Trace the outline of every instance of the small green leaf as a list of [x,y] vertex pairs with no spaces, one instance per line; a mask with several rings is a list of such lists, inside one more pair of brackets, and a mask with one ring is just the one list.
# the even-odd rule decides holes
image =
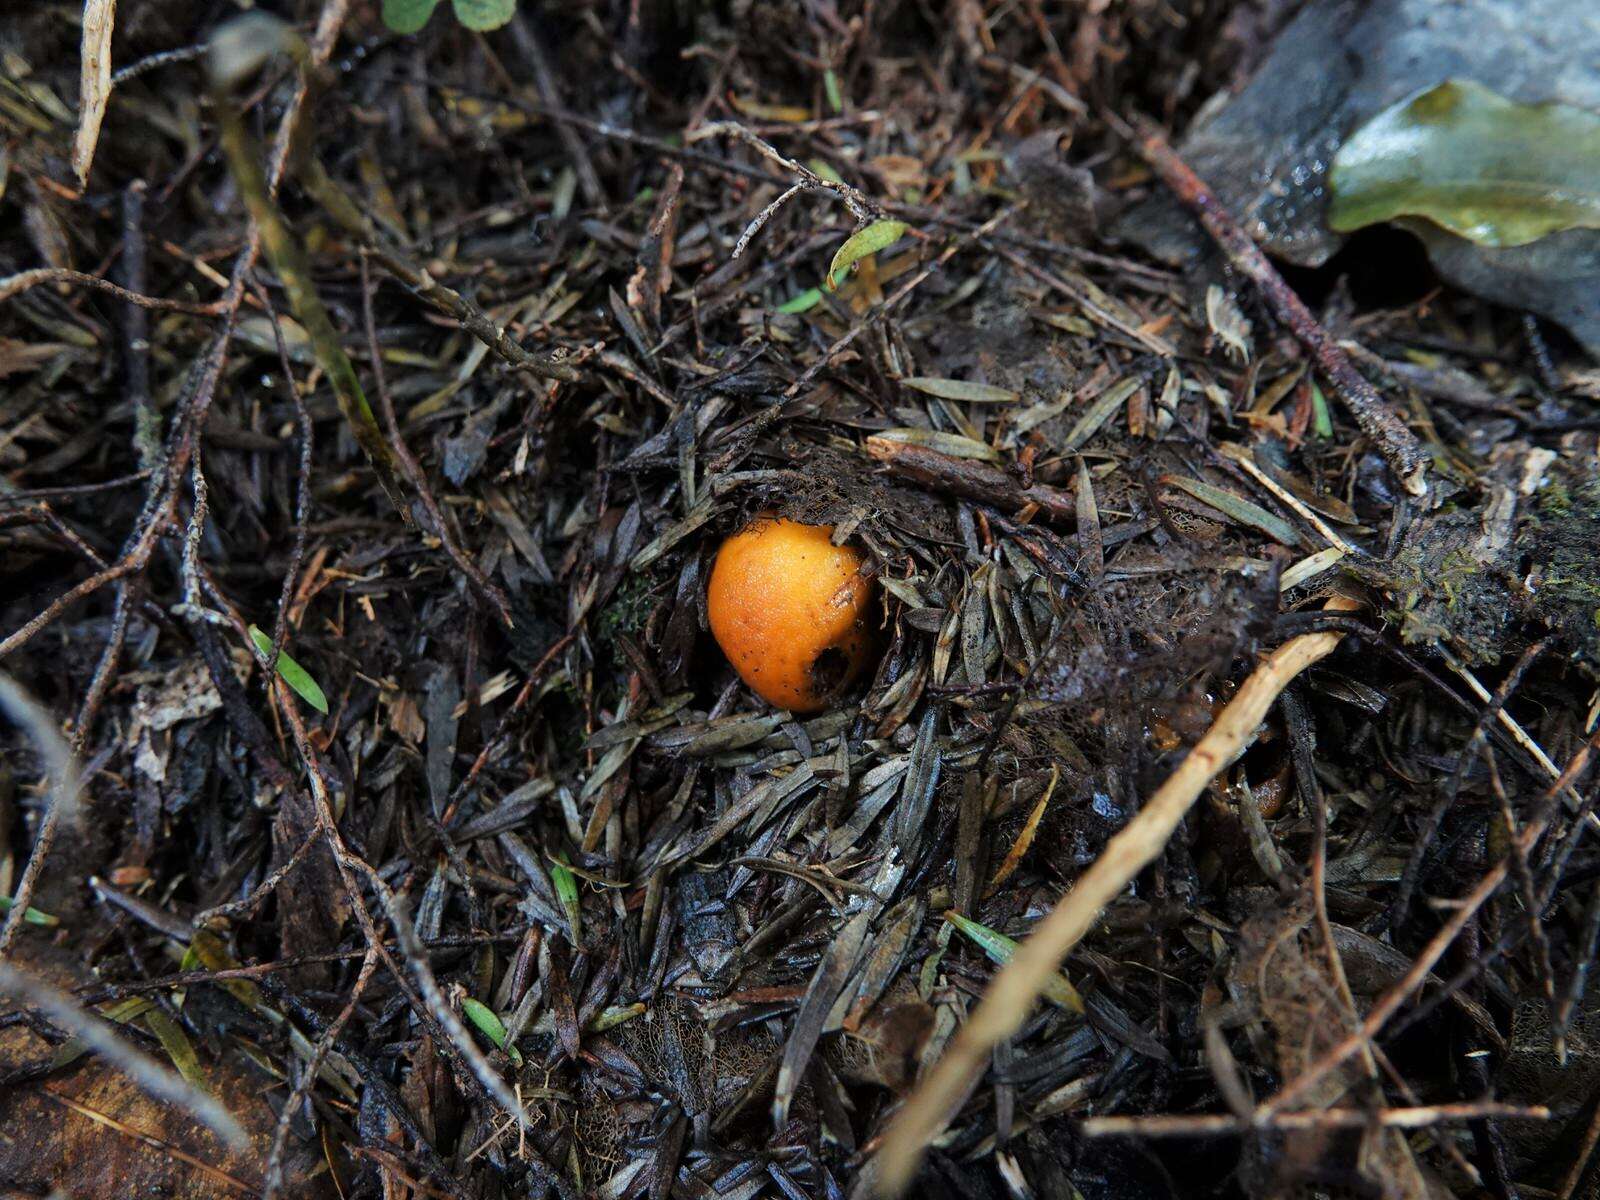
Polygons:
[[[53,927],[59,925],[59,918],[30,906],[24,912],[23,920],[27,923],[45,927]],[[0,913],[9,912],[14,906],[14,901],[11,897],[0,896]]]
[[[311,706],[325,715],[329,712],[326,696],[315,680],[285,651],[281,651],[277,660],[277,672],[289,687]],[[272,638],[253,623],[247,629],[253,641],[262,654],[270,658],[272,653]]]
[[1559,231],[1579,227],[1600,228],[1600,114],[1558,103],[1518,104],[1468,80],[1450,80],[1395,104],[1350,136],[1335,157],[1330,176],[1332,195],[1328,223],[1341,232],[1405,216],[1422,217],[1478,244],[1496,247],[1520,246]]
[[987,384],[944,378],[923,377],[907,377],[900,380],[903,386],[940,398],[958,401],[988,403],[1014,402],[1020,398],[1020,394],[1011,390]]
[[509,22],[515,14],[517,0],[451,0],[457,18],[464,27],[473,31],[484,32],[499,28]]
[[575,947],[581,945],[581,907],[575,877],[567,862],[565,853],[554,855],[551,862],[551,874],[554,887],[567,916],[572,943]]
[[809,288],[799,293],[778,307],[776,311],[781,314],[791,315],[803,313],[813,308],[821,302],[823,294],[820,288]]
[[842,93],[836,72],[830,68],[824,71],[823,81],[826,97],[831,111],[837,114],[843,112],[843,100]]
[[[1016,941],[952,910],[944,914],[945,918],[980,947],[993,962],[1002,966],[1011,960],[1018,945]],[[1047,1000],[1075,1013],[1083,1014],[1084,1005],[1081,995],[1063,973],[1055,973],[1050,979],[1043,993]]]
[[498,1048],[504,1051],[515,1065],[521,1067],[523,1060],[515,1045],[510,1043],[505,1026],[498,1016],[487,1006],[473,998],[464,998],[462,1002],[463,1013],[474,1026]]
[[835,290],[839,285],[842,277],[856,262],[893,244],[905,234],[909,227],[906,222],[889,219],[874,222],[853,234],[840,246],[833,259],[826,277],[826,285],[829,290]]
[[394,32],[402,34],[416,33],[424,27],[440,0],[383,0],[382,17],[384,24]]
[[1313,407],[1313,433],[1316,438],[1324,440],[1332,438],[1334,433],[1330,409],[1326,397],[1314,380],[1311,384],[1311,396]]

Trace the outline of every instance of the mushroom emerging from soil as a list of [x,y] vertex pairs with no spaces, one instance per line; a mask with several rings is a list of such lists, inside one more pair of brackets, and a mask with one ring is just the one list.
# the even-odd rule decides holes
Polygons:
[[869,660],[872,641],[865,617],[875,586],[862,570],[863,556],[851,547],[831,545],[831,528],[804,524],[765,513],[727,540],[719,551],[708,586],[708,616],[714,638],[746,684],[773,705],[797,712],[815,712],[825,707],[859,676]]

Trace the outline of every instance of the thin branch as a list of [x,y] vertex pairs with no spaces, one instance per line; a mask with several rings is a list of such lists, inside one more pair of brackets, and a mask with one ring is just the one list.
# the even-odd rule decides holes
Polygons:
[[216,316],[226,312],[227,298],[204,304],[154,297],[130,290],[103,278],[64,268],[35,268],[0,278],[0,304],[32,288],[46,283],[68,283],[97,290],[139,307],[163,311],[172,311],[201,316]]
[[1228,1114],[1124,1116],[1088,1117],[1078,1127],[1083,1136],[1191,1137],[1236,1134],[1260,1128],[1277,1130],[1360,1129],[1375,1127],[1390,1129],[1419,1129],[1446,1122],[1498,1119],[1549,1120],[1552,1114],[1548,1108],[1485,1101],[1371,1110],[1336,1108],[1278,1114],[1262,1125]]
[[842,201],[856,219],[858,227],[863,227],[882,216],[882,209],[864,193],[846,182],[825,179],[805,165],[784,155],[754,132],[737,122],[721,121],[706,124],[690,132],[684,140],[690,144],[716,136],[729,136],[745,143],[782,170],[798,180],[791,192],[796,189],[829,193]]
[[1141,120],[1137,132],[1108,112],[1108,123],[1133,140],[1139,153],[1173,193],[1190,210],[1239,271],[1254,282],[1268,303],[1313,357],[1325,377],[1410,494],[1421,495],[1426,492],[1427,454],[1421,442],[1316,320],[1210,188],[1184,163],[1155,124]]

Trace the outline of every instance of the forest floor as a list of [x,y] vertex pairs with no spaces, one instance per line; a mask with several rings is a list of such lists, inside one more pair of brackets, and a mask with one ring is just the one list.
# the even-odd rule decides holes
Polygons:
[[[1087,3],[528,4],[504,29],[474,34],[444,5],[418,35],[392,33],[371,1],[276,2],[299,51],[266,53],[285,31],[211,0],[165,0],[116,11],[108,105],[80,185],[80,10],[51,3],[0,23],[0,702],[1,897],[0,1176],[8,1195],[379,1197],[865,1197],[908,1168],[922,1197],[1596,1196],[1600,1004],[1584,984],[1600,933],[1600,845],[1593,837],[1600,523],[1595,364],[1558,330],[1444,287],[1402,234],[1363,234],[1325,268],[1262,275],[1220,251],[1171,266],[1109,235],[1114,219],[1148,200],[1198,201],[1169,143],[1259,60],[1284,6],[1142,0]],[[836,530],[874,578],[872,668],[819,713],[778,711],[743,686],[709,635],[704,591],[721,540],[769,511]],[[1028,981],[1014,949],[1099,861],[1109,904],[1081,888],[1060,974]],[[988,992],[989,1026],[969,1021],[1007,959],[1022,990]],[[858,232],[878,249],[832,272]]]

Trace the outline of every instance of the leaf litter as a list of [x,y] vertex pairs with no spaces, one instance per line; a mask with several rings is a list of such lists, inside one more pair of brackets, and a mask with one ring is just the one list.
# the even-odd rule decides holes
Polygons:
[[[1260,46],[1195,10],[1205,49],[1127,5],[1060,16],[1032,6],[879,11],[630,9],[613,25],[573,6],[507,7],[469,4],[399,37],[372,6],[283,6],[305,48],[211,94],[176,14],[117,11],[112,80],[85,194],[71,176],[80,30],[22,17],[0,122],[6,127],[5,396],[0,401],[1,665],[64,723],[94,821],[46,837],[50,762],[22,727],[7,726],[0,775],[7,956],[116,1028],[89,1046],[57,1005],[3,1019],[7,1185],[98,1194],[60,1167],[87,1136],[177,1196],[232,1186],[289,1195],[864,1197],[880,1186],[895,1128],[987,1036],[919,1150],[922,1185],[941,1195],[1592,1195],[1597,1018],[1586,972],[1600,928],[1588,769],[1600,666],[1593,364],[1503,312],[1449,291],[1362,305],[1332,280],[1318,305],[1286,308],[1257,264],[1170,271],[1101,238],[1097,214],[1129,209],[1182,176],[1098,103],[1188,118]],[[766,510],[836,528],[879,581],[873,677],[822,714],[774,712],[744,689],[706,635],[704,587],[719,540]],[[1329,362],[1359,370],[1424,459],[1398,461]],[[215,1161],[181,1104],[226,1106],[255,1150]],[[124,1040],[179,1107],[108,1093],[123,1068],[108,1035]],[[1054,911],[1077,927],[1031,988],[1006,992]],[[436,6],[384,5],[408,29]],[[104,263],[115,293],[71,273]]]

